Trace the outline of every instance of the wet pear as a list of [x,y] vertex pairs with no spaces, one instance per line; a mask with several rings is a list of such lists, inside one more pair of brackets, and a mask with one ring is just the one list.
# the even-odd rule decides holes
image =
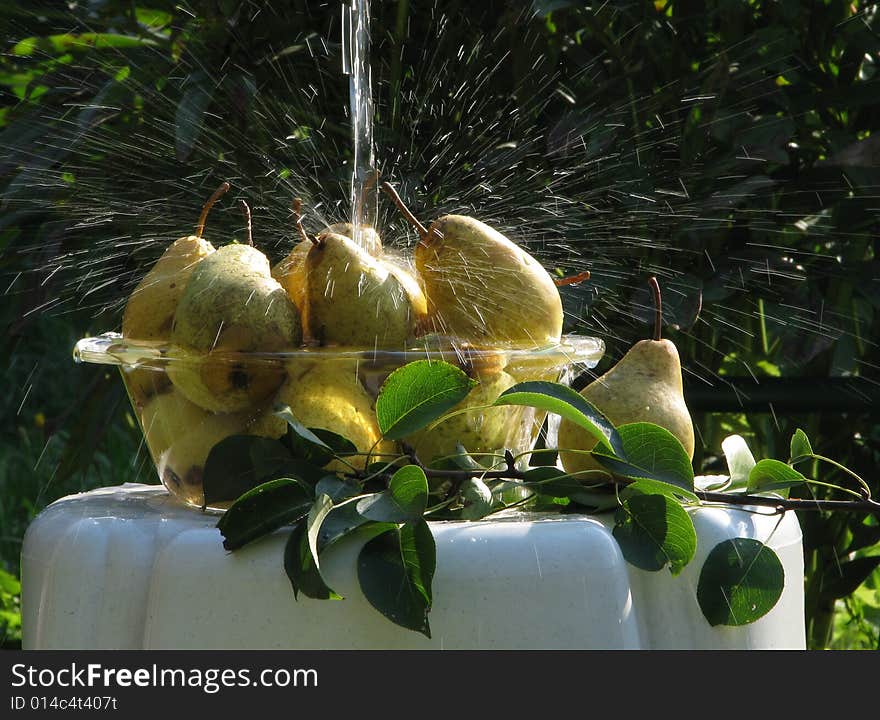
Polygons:
[[502,344],[532,347],[558,342],[562,333],[563,313],[560,295],[555,283],[540,262],[496,230],[481,221],[463,215],[448,215],[435,220],[427,230],[406,208],[391,186],[384,182],[382,187],[419,231],[420,241],[415,251],[415,265],[429,305],[429,325],[434,331],[482,346]]
[[309,251],[313,243],[309,240],[304,240],[297,243],[287,256],[272,267],[271,276],[283,287],[294,304],[302,312],[305,304],[306,280],[307,276],[305,262]]
[[[372,461],[382,460],[382,455],[394,455],[398,453],[395,443],[382,439],[375,415],[374,401],[358,380],[357,361],[322,359],[314,362],[298,360],[288,363],[286,379],[277,396],[276,402],[290,407],[292,413],[305,427],[325,429],[346,437],[363,453],[372,452]],[[365,455],[347,459],[352,466],[363,469],[367,459]],[[341,463],[335,460],[327,468],[341,470],[348,469]]]
[[164,484],[173,492],[186,501],[200,506],[202,502],[202,484],[204,464],[212,447],[227,436],[235,434],[245,434],[279,438],[286,433],[286,423],[267,410],[261,409],[254,413],[214,414],[189,401],[181,392],[173,389],[154,396],[146,405],[140,417],[146,443]]
[[427,312],[427,305],[418,283],[406,279],[404,270],[374,257],[347,237],[333,233],[322,233],[309,251],[306,262],[308,280],[306,296],[305,324],[311,337],[326,345],[340,345],[367,348],[404,348],[415,334]]
[[208,212],[219,197],[229,189],[229,183],[223,183],[204,205],[195,234],[180,238],[170,245],[140,282],[130,296],[125,306],[122,323],[122,333],[125,339],[137,341],[168,341],[175,312],[189,279],[199,262],[214,252],[214,246],[202,237]]
[[[616,425],[637,422],[650,422],[665,428],[678,438],[684,447],[689,457],[693,457],[695,442],[692,420],[684,400],[680,357],[675,345],[667,339],[660,339],[659,288],[652,279],[658,311],[655,323],[655,339],[639,341],[609,370],[581,391],[581,395],[595,405]],[[563,418],[558,429],[558,445],[559,449],[592,450],[596,443],[595,439],[584,430]],[[559,457],[567,473],[605,469],[587,454],[561,451]]]
[[222,247],[198,265],[176,310],[171,339],[181,349],[180,356],[169,363],[168,373],[173,383],[191,400],[202,407],[215,412],[234,412],[249,408],[263,401],[279,387],[284,377],[283,365],[277,360],[255,357],[253,353],[272,353],[297,346],[303,338],[299,313],[282,286],[272,278],[269,263],[264,254],[249,245],[230,244]]
[[[360,228],[360,235],[357,239],[359,245],[364,248],[367,252],[376,257],[382,256],[383,248],[379,234],[372,226],[361,225]],[[324,232],[334,233],[355,239],[355,226],[351,223],[334,223],[326,228]]]
[[518,430],[523,424],[518,416],[522,409],[513,406],[483,407],[492,404],[500,394],[515,384],[516,380],[504,371],[488,368],[473,374],[479,383],[451,412],[470,408],[474,409],[452,417],[433,428],[421,430],[406,438],[406,442],[412,446],[421,461],[429,465],[440,459],[457,454],[456,446],[459,442],[479,463],[489,466],[501,459],[494,459],[481,453],[502,453],[504,448],[515,441]]

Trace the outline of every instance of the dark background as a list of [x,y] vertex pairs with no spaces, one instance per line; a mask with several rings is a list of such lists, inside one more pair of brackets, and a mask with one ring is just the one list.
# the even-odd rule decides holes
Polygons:
[[[612,2],[601,4],[546,0],[533,3],[373,0],[372,59],[378,165],[423,219],[458,210],[490,222],[562,274],[591,270],[592,281],[565,290],[568,331],[600,336],[608,345],[601,372],[650,331],[651,307],[645,279],[655,273],[664,289],[666,332],[682,353],[687,397],[698,432],[696,469],[724,473],[721,440],[732,432],[745,436],[756,458],[788,459],[788,441],[795,428],[804,428],[816,451],[852,467],[878,491],[880,352],[880,276],[877,253],[880,236],[880,7],[836,0]],[[0,636],[17,643],[17,573],[21,538],[32,515],[59,496],[101,485],[155,479],[116,371],[71,362],[76,339],[119,327],[123,300],[169,241],[191,230],[205,197],[225,178],[254,209],[255,242],[276,260],[294,240],[288,204],[295,195],[306,200],[308,229],[347,217],[351,151],[347,79],[341,72],[340,3],[222,0],[191,2],[86,1],[3,3],[0,67],[0,278],[4,390],[0,402]],[[849,559],[877,556],[878,520],[816,513],[804,517],[808,635],[810,647],[879,647],[880,585],[875,561],[846,564]],[[242,237],[243,220],[229,197],[211,214],[208,237]],[[388,203],[382,203],[380,224],[386,243],[406,248],[416,240]],[[819,480],[847,484],[845,476],[826,465],[810,469]]]

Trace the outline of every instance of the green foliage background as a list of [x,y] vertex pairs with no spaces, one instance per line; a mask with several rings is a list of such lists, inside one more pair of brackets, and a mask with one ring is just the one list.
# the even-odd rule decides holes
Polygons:
[[[525,227],[548,266],[591,269],[594,281],[566,292],[570,330],[600,335],[609,347],[600,372],[648,331],[646,274],[657,273],[666,290],[668,331],[681,350],[689,393],[745,378],[754,393],[775,386],[778,394],[752,413],[713,412],[711,401],[693,405],[698,432],[697,471],[719,472],[720,439],[734,431],[746,436],[756,457],[785,458],[790,433],[803,426],[818,452],[847,464],[879,490],[880,434],[877,415],[880,321],[880,134],[880,7],[855,1],[730,0],[587,3],[552,0],[531,3],[388,0],[373,5],[373,65],[380,161],[424,217],[463,207],[509,231]],[[101,367],[73,365],[69,352],[78,337],[118,328],[122,300],[166,244],[190,228],[206,195],[224,178],[254,207],[258,241],[275,258],[290,244],[289,199],[299,193],[310,207],[325,203],[312,222],[345,216],[350,154],[347,79],[339,72],[338,3],[86,0],[69,4],[41,1],[0,6],[4,55],[0,59],[0,272],[4,392],[0,398],[0,553],[4,570],[17,576],[22,536],[33,515],[58,496],[106,484],[154,479],[117,375]],[[839,561],[877,553],[878,519],[804,515],[809,647],[877,648],[880,641],[880,574],[867,562],[864,575],[840,578]],[[820,411],[833,378],[861,379],[849,408]],[[7,578],[0,586],[0,633],[15,645],[15,582]],[[806,393],[817,409],[787,412],[785,386],[772,385],[773,379],[809,378]],[[211,233],[240,237],[242,222],[230,201],[211,217]],[[540,210],[544,190],[576,199],[561,216]],[[496,149],[500,137],[533,139],[520,155]],[[482,189],[516,162],[508,193]],[[456,100],[456,81],[470,88],[475,112]],[[404,238],[403,227],[383,210],[388,236]],[[560,164],[568,170],[556,186],[549,179]],[[480,73],[502,61],[503,72]]]

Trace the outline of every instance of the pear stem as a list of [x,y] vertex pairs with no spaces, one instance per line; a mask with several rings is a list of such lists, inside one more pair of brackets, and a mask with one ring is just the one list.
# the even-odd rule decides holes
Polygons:
[[655,276],[651,276],[648,281],[653,292],[654,303],[655,307],[654,326],[654,334],[653,339],[659,342],[662,338],[662,299],[659,284]]
[[591,275],[590,271],[584,271],[575,275],[554,280],[555,285],[558,287],[566,286],[579,283],[590,279]]
[[254,246],[252,231],[252,217],[250,208],[244,200],[239,200],[239,204],[246,221],[246,230],[248,245],[252,247]]
[[422,242],[426,241],[429,233],[428,229],[418,220],[404,203],[394,187],[386,181],[381,183],[381,189],[389,196],[408,222],[410,222],[416,229]]
[[292,210],[294,214],[295,224],[302,240],[318,245],[319,243],[318,239],[313,237],[309,237],[304,228],[302,222],[302,200],[299,198],[295,198],[292,202]]
[[208,214],[213,206],[219,198],[227,192],[230,188],[229,182],[224,181],[213,193],[203,206],[196,228],[196,237],[201,238],[204,230]]

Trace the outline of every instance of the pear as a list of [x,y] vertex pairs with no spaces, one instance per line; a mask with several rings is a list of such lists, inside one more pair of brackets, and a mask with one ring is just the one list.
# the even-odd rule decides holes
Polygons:
[[213,414],[191,402],[179,391],[173,388],[151,398],[144,408],[140,418],[147,446],[162,480],[172,493],[189,503],[201,506],[203,494],[202,480],[205,461],[212,447],[225,437],[235,434],[247,434],[278,438],[286,433],[286,422],[264,408],[254,413]]
[[355,226],[351,223],[334,223],[327,227],[324,232],[334,233],[348,237],[354,240],[370,254],[377,258],[383,254],[383,248],[379,234],[373,227],[364,225],[359,226],[360,233],[358,238],[356,238]]
[[435,220],[427,230],[405,207],[394,189],[386,182],[381,186],[392,198],[410,222],[416,226],[421,240],[415,251],[415,265],[428,302],[429,325],[434,331],[483,346],[506,344],[517,346],[535,347],[558,342],[562,333],[563,313],[560,295],[555,283],[540,262],[489,225],[470,217],[459,215],[448,215]]
[[419,285],[414,279],[407,279],[403,269],[374,257],[346,236],[325,232],[320,235],[308,254],[306,261],[307,283],[305,321],[310,336],[327,345],[341,345],[365,348],[404,348],[416,333],[427,313],[427,303]]
[[[582,390],[580,394],[599,409],[616,425],[637,422],[650,422],[665,428],[678,438],[690,458],[693,458],[695,442],[692,420],[684,400],[680,357],[676,347],[670,340],[660,338],[661,312],[659,289],[655,279],[651,278],[657,310],[654,339],[639,341],[609,370]],[[562,419],[558,431],[558,444],[562,465],[566,472],[573,473],[590,470],[605,470],[602,466],[587,454],[567,452],[563,449],[592,450],[596,443],[595,439],[579,426]]]
[[204,204],[195,234],[180,238],[170,245],[133,291],[126,304],[123,315],[122,331],[124,338],[139,341],[168,341],[175,312],[190,277],[200,261],[214,252],[214,246],[202,237],[207,216],[215,201],[229,189],[229,183],[224,182]]
[[271,275],[285,290],[292,301],[300,312],[304,311],[306,288],[306,281],[307,275],[305,262],[309,251],[313,244],[309,239],[297,243],[287,256],[272,267]]
[[[293,416],[307,428],[322,428],[344,436],[352,442],[360,453],[371,453],[372,461],[381,461],[385,456],[398,454],[395,443],[382,438],[375,415],[374,402],[358,380],[357,361],[345,360],[322,359],[312,362],[297,360],[287,363],[287,377],[277,396],[276,403],[289,406]],[[348,462],[355,468],[362,469],[366,466],[367,455],[348,458]],[[349,469],[344,463],[334,461],[328,465],[328,469],[345,471]]]
[[220,248],[200,263],[192,275],[175,314],[171,337],[179,349],[179,356],[169,361],[168,372],[173,383],[192,401],[204,408],[216,412],[236,412],[258,405],[278,389],[285,377],[281,361],[264,355],[290,348],[299,344],[303,336],[299,313],[282,286],[272,278],[269,262],[263,253],[249,245],[230,244]]
[[512,376],[492,364],[480,367],[473,367],[470,373],[479,383],[451,412],[474,408],[450,418],[431,429],[423,429],[407,437],[406,442],[412,447],[420,461],[428,465],[447,457],[458,454],[456,447],[459,443],[479,462],[488,466],[493,464],[493,459],[483,454],[500,453],[506,448],[519,445],[518,431],[526,425],[519,416],[522,409],[512,406],[484,407],[492,404],[499,395],[517,382]]
[[[122,319],[122,333],[125,340],[138,343],[149,342],[168,342],[175,311],[189,279],[197,264],[214,251],[213,245],[202,237],[208,213],[214,204],[229,188],[229,183],[223,182],[205,203],[198,221],[195,234],[182,237],[171,244],[139,283],[127,300]],[[128,368],[124,375],[130,398],[133,404],[142,406],[151,397],[167,385],[167,377],[163,369],[149,365],[144,367]]]

